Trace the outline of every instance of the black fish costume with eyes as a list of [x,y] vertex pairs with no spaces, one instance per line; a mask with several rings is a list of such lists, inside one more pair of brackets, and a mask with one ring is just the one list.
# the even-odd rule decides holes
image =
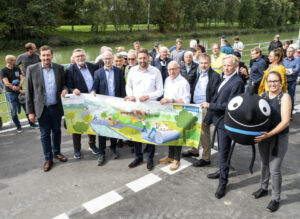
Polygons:
[[244,145],[252,145],[252,159],[249,168],[250,172],[253,173],[253,166],[255,158],[255,146],[254,137],[261,135],[261,132],[267,132],[269,129],[271,110],[269,103],[264,99],[256,94],[251,94],[245,93],[240,95],[236,96],[230,100],[226,109],[224,119],[224,125],[227,132],[230,137],[233,141],[232,145],[227,162],[230,168],[234,169],[230,164],[231,157],[236,143]]

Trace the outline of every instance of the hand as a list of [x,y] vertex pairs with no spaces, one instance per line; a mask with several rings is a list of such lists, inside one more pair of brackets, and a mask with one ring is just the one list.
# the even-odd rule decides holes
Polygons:
[[31,122],[34,123],[36,122],[35,114],[28,114],[28,117]]
[[25,72],[23,70],[21,71],[22,75],[25,75]]
[[91,95],[96,96],[96,92],[95,91],[91,91],[90,94],[93,94]]
[[209,108],[210,104],[207,102],[205,102],[199,105],[201,106],[199,107],[204,108]]
[[255,86],[255,83],[253,82],[250,83],[252,84],[250,85]]
[[12,87],[13,91],[19,91],[20,89],[20,87],[16,86],[14,86]]
[[246,68],[241,67],[240,70],[240,71],[243,75],[247,75],[247,73]]
[[66,94],[68,94],[68,90],[64,89],[61,94],[63,98],[64,97],[65,97]]
[[256,144],[257,143],[260,142],[267,138],[271,137],[271,135],[269,133],[265,132],[261,132],[262,135],[258,136],[256,136],[254,140]]
[[133,96],[129,96],[131,97],[126,96],[124,99],[124,101],[129,101],[127,100],[135,102],[136,100],[137,99]]
[[19,90],[20,95],[21,94],[25,94],[25,90]]
[[149,99],[149,95],[146,95],[142,96],[139,98],[140,102],[143,102],[148,100]]
[[77,95],[78,97],[80,94],[80,90],[78,90],[77,88],[73,90],[73,94]]
[[162,105],[170,102],[170,100],[165,98],[164,98],[160,100],[160,102]]

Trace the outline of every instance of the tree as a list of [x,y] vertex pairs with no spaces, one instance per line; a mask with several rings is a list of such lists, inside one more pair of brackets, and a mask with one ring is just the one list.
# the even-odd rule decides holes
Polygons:
[[83,117],[84,121],[88,123],[89,123],[93,120],[93,116],[89,114],[88,114],[84,116]]
[[84,0],[64,0],[62,7],[63,14],[63,18],[72,26],[72,32],[74,32],[74,25],[79,23],[82,11]]
[[89,125],[84,122],[76,122],[75,126],[74,124],[73,127],[73,128],[76,132],[83,133],[87,131],[89,127]]
[[75,116],[75,113],[73,112],[69,112],[66,116],[66,118],[71,120],[72,124],[73,122],[73,120]]
[[172,25],[174,25],[176,21],[177,17],[177,11],[175,10],[174,3],[172,0],[163,0],[156,2],[157,3],[154,9],[154,11],[156,11],[153,21],[153,23],[158,24],[159,28],[159,30],[163,32],[167,30],[171,29]]
[[255,23],[256,13],[255,0],[241,0],[241,4],[238,16],[239,24],[239,26],[244,27],[253,27],[253,26]]
[[230,24],[232,26],[234,25],[234,21],[236,21],[239,10],[239,0],[225,0],[225,5],[223,17],[225,24]]
[[101,113],[101,116],[103,120],[105,120],[107,116],[107,111],[106,113],[105,111]]
[[183,140],[185,144],[186,142],[186,131],[191,129],[195,126],[198,119],[197,117],[193,116],[193,114],[184,110],[181,110],[178,116],[177,114],[175,117],[176,124],[178,127],[183,129]]

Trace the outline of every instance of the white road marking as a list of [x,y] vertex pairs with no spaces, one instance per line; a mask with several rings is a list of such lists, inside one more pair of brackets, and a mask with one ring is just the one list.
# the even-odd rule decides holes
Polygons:
[[160,169],[163,171],[169,174],[170,175],[172,175],[186,168],[191,165],[192,165],[191,163],[183,159],[180,160],[180,165],[178,169],[173,171],[170,170],[170,166],[171,164],[166,166]]
[[61,214],[53,218],[54,219],[69,219],[69,217],[64,213],[62,214]]
[[152,173],[149,174],[138,179],[127,184],[125,185],[129,188],[135,192],[139,192],[139,191],[144,189],[162,180],[161,178],[156,175]]
[[111,191],[94,199],[83,204],[83,207],[91,214],[93,214],[117,202],[118,202],[124,198],[118,194],[118,193],[114,191]]

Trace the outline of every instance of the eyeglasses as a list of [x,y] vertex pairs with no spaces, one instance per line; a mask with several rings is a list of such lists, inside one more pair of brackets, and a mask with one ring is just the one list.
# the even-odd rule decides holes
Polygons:
[[252,56],[256,54],[258,53],[256,51],[255,53],[251,53],[251,57]]
[[75,58],[78,58],[85,57],[85,55],[79,55],[75,56]]
[[137,59],[134,58],[127,58],[128,61],[133,61]]
[[169,68],[168,71],[174,71],[178,69],[178,67],[176,68]]
[[105,58],[102,60],[112,60],[112,58]]
[[272,81],[267,81],[268,84],[275,84],[280,82],[280,80],[276,80]]

